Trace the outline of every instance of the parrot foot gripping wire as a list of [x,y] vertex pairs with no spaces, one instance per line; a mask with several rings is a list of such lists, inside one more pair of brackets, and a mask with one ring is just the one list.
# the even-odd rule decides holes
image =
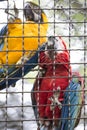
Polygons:
[[28,57],[26,55],[22,57],[21,57],[16,64],[16,67],[20,65],[21,65],[27,61],[28,61]]
[[51,122],[49,120],[41,119],[39,122],[40,125],[38,129],[36,130],[52,130],[51,126]]
[[[45,121],[40,122],[40,128],[39,126],[37,130],[59,130],[58,127],[59,126],[55,123],[56,124],[52,125],[52,121],[47,120],[43,120]],[[58,124],[58,121],[57,122]]]
[[6,75],[8,71],[6,70],[8,70],[8,66],[3,65],[2,60],[0,60],[0,77],[4,77]]
[[62,103],[58,100],[60,93],[60,87],[58,87],[57,90],[54,90],[53,95],[53,96],[48,99],[52,102],[51,103],[50,109],[53,110],[54,110],[57,105],[59,108],[60,109],[62,109]]
[[[62,109],[62,105],[60,101],[58,100],[60,93],[60,87],[58,87],[56,88],[58,89],[53,91],[53,96],[50,98],[49,99],[51,102],[50,110],[53,111],[57,105],[59,108],[60,109]],[[40,119],[39,122],[40,126],[39,124],[40,128],[39,126],[38,130],[58,130],[58,124],[57,126],[58,120],[57,123],[54,121],[55,122],[53,126],[52,124],[52,121],[51,121],[44,119]]]
[[[14,3],[14,7],[13,8],[14,8],[14,12],[15,14],[12,14],[11,12],[9,12],[9,9],[7,8],[7,9],[5,9],[5,13],[9,14],[9,15],[11,15],[12,17],[11,16],[9,20],[10,22],[12,21],[13,22],[14,21],[14,18],[18,18],[18,14],[19,14],[19,12],[18,9],[16,8],[16,4],[15,1],[13,0]],[[12,18],[13,17],[13,18]],[[11,20],[11,21],[10,20]]]
[[17,61],[16,66],[16,67],[20,67],[21,66],[25,64],[23,63],[26,63],[29,59],[31,57],[35,54],[31,51],[29,54],[24,54],[24,56],[23,56]]
[[8,71],[9,70],[5,67],[3,66],[1,67],[0,68],[0,77],[5,77]]

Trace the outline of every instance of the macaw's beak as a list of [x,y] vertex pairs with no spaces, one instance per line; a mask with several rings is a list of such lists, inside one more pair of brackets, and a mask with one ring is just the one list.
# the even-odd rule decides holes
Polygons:
[[32,10],[29,4],[27,4],[24,9],[24,14],[27,21],[33,21],[34,17]]
[[31,2],[26,2],[24,8],[24,15],[27,21],[41,22],[42,22],[42,12],[39,6],[34,4]]

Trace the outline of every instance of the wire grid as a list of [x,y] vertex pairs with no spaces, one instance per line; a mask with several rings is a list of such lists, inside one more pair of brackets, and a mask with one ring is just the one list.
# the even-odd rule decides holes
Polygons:
[[[57,1],[56,1],[54,0],[51,7],[49,6],[45,7],[45,6],[41,8],[46,12],[47,10],[47,15],[49,18],[49,26],[48,35],[44,37],[48,37],[50,35],[54,35],[52,36],[58,37],[58,35],[60,35],[68,42],[69,46],[69,50],[70,54],[72,54],[73,51],[77,53],[74,54],[80,53],[78,52],[83,52],[83,58],[78,62],[71,62],[72,67],[74,65],[78,65],[80,66],[78,70],[79,71],[81,72],[81,76],[84,78],[84,105],[83,107],[81,119],[79,125],[76,129],[77,130],[80,128],[84,130],[86,130],[87,128],[86,123],[87,125],[87,116],[86,118],[87,113],[87,109],[86,104],[87,106],[86,99],[86,76],[87,76],[86,72],[86,54],[86,39],[86,24],[87,26],[86,19],[87,15],[86,14],[86,5],[87,1],[85,0],[84,0],[83,4],[84,3],[83,7],[79,8],[76,7],[72,8],[72,1],[68,0],[68,5],[64,7],[65,6],[57,6]],[[38,67],[31,71],[34,71],[28,74],[28,75],[24,77],[24,67],[22,67],[22,77],[21,81],[18,81],[15,88],[9,87],[8,84],[8,70],[7,68],[6,75],[6,89],[1,91],[0,94],[2,98],[1,99],[3,100],[0,101],[1,107],[0,105],[1,110],[0,115],[1,115],[0,122],[0,129],[5,130],[10,130],[8,129],[15,130],[22,130],[31,129],[36,130],[37,128],[36,121],[33,113],[31,101],[30,97],[33,84],[31,81],[36,79],[36,74],[40,72],[40,68],[38,65]],[[72,18],[72,14],[73,10],[78,11],[83,11],[84,9],[84,20],[79,21],[73,21]],[[56,15],[58,11],[62,12],[61,15],[62,13],[61,18],[62,16],[64,11],[67,11],[67,19],[65,20],[58,19],[57,20]],[[78,35],[78,33],[74,34],[72,30],[72,28],[76,29],[79,31],[81,31],[76,28],[75,24],[80,25],[78,24],[83,24],[83,30],[80,30],[83,32]],[[82,48],[78,48],[80,47],[76,45],[78,47],[73,49],[72,44],[73,40],[75,42],[75,40],[77,41],[80,42],[80,40],[84,43]],[[59,32],[57,29],[59,26],[64,29],[64,26],[67,26],[68,30],[63,32],[64,31]],[[6,63],[8,66],[8,40],[7,38],[6,59]],[[22,43],[22,47],[23,51],[22,55],[24,56],[24,39],[23,37]],[[42,2],[43,1],[38,0],[38,3],[41,7]],[[53,76],[55,76],[55,64],[54,67],[54,71]],[[39,47],[40,40],[39,38],[38,41],[38,45]],[[40,30],[40,27],[38,23],[38,30]],[[39,89],[39,81],[38,79],[38,91]],[[8,0],[7,5],[9,8],[9,2]],[[6,8],[1,8],[0,10],[4,10]],[[24,14],[22,17],[24,23]],[[24,2],[23,0],[23,8],[24,6],[25,0]],[[39,61],[39,53],[38,55],[38,63]],[[2,22],[4,23],[0,23],[2,25],[6,22]],[[38,32],[38,37],[40,37],[40,35]],[[8,20],[8,14],[7,16],[7,22]],[[24,28],[23,30],[23,35],[24,33]],[[70,55],[70,59],[72,56],[72,55]],[[69,125],[69,130],[70,130],[70,126]],[[31,75],[35,75],[34,77]],[[60,0],[58,1],[59,3],[60,1]],[[75,39],[79,39],[79,40],[77,40]],[[76,44],[77,43],[73,43],[74,44]],[[56,85],[54,84],[53,84],[54,86]],[[49,2],[48,0],[47,3]],[[50,12],[52,11],[53,13]],[[7,36],[8,38],[8,33]],[[39,79],[39,74],[38,77]],[[39,106],[39,101],[38,104]]]

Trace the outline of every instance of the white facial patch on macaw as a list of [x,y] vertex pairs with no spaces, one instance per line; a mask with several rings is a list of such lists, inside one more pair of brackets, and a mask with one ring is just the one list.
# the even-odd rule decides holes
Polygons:
[[48,37],[48,42],[46,48],[46,49],[50,48],[48,49],[55,49],[56,52],[59,53],[63,52],[65,48],[63,44],[61,39],[59,37],[55,37],[51,36],[52,37]]
[[56,40],[55,41],[54,48],[55,48],[57,53],[60,53],[64,51],[64,49],[65,49],[61,39],[58,37],[54,39]]
[[41,15],[38,14],[33,11],[34,16],[34,20],[37,22],[38,20],[38,23],[41,18]]

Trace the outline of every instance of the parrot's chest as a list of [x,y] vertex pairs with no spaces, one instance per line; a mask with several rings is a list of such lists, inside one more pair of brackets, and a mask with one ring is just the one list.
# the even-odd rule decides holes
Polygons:
[[60,65],[56,64],[58,65],[52,64],[51,66],[50,64],[46,72],[46,76],[68,76],[69,74],[69,73],[65,67],[63,66],[65,65],[60,64],[62,65],[58,64]]
[[[32,52],[30,51],[35,52],[32,55],[36,52],[33,51],[35,51],[39,48],[37,47],[41,45],[45,42],[46,42],[46,37],[42,37],[42,36],[46,35],[47,29],[45,28],[41,25],[40,28],[40,33],[37,32],[39,31],[38,29],[38,25],[36,24],[32,25],[34,24],[24,24],[24,26],[21,24],[17,25],[19,26],[16,25],[12,30],[10,29],[8,30],[9,34],[8,32],[8,36],[9,37],[5,38],[4,45],[2,49],[5,52],[0,54],[0,58],[1,58],[4,65],[6,62],[6,53],[7,49],[9,51],[8,56],[8,62],[9,64],[13,64],[17,62],[21,57],[23,55],[23,51],[26,52],[24,53],[29,55]],[[40,34],[40,37],[39,35]]]
[[[8,45],[8,50],[15,50],[16,47],[16,50],[22,50],[24,48],[26,50],[34,50],[34,49],[36,50],[38,46],[39,45],[40,45],[45,42],[46,42],[46,38],[44,37],[45,38],[40,38],[38,39],[39,34],[38,29],[38,25],[36,24],[26,24],[22,25],[23,24],[19,25],[16,25],[15,28],[9,30],[8,38],[5,39],[5,43],[9,44]],[[44,30],[46,29],[41,25],[40,26],[40,36],[46,35],[46,31],[48,30]],[[3,50],[6,50],[6,45],[4,45]]]
[[[55,68],[55,69],[51,67],[49,67],[49,68],[46,72],[44,77],[46,78],[43,78],[41,85],[41,89],[46,90],[47,89],[48,90],[53,89],[53,85],[56,89],[58,86],[62,87],[62,89],[64,89],[68,86],[69,80],[69,74],[65,68],[63,67],[59,68],[61,67],[57,68]],[[48,87],[45,87],[46,86]]]

